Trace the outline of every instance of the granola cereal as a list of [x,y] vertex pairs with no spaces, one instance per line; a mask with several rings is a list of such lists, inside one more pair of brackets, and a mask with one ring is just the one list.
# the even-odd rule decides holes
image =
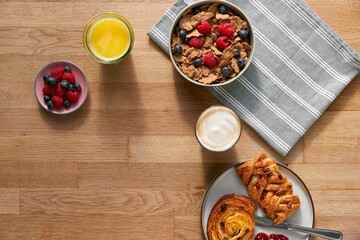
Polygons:
[[224,82],[229,79],[235,77],[246,65],[251,51],[251,47],[249,43],[248,28],[247,22],[236,15],[228,8],[225,14],[220,14],[218,3],[212,4],[205,4],[197,8],[199,10],[194,16],[194,12],[190,9],[182,16],[172,36],[171,47],[176,64],[185,75],[195,80],[205,84],[212,84]]

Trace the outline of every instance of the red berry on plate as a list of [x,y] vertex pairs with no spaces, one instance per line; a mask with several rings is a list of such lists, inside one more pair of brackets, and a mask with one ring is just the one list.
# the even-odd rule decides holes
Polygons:
[[74,90],[76,91],[72,91],[68,90],[65,94],[65,98],[71,101],[72,102],[76,101],[78,98],[78,91]]
[[57,79],[59,81],[61,81],[64,73],[64,69],[61,67],[58,68],[54,70],[50,73],[51,77],[53,77]]
[[62,77],[62,80],[68,80],[70,84],[74,84],[75,82],[75,77],[73,73],[64,73]]
[[289,238],[283,235],[279,234],[270,234],[270,236],[269,240],[289,240]]
[[56,94],[59,96],[63,96],[65,94],[66,90],[67,89],[62,88],[60,82],[58,82],[56,86]]
[[56,95],[56,90],[55,86],[47,85],[45,85],[42,90],[43,94],[46,95],[52,96]]
[[232,38],[234,33],[234,31],[231,24],[227,23],[225,24],[223,24],[218,27],[218,30],[220,34],[229,38]]
[[261,233],[263,232],[259,233],[255,236],[254,240],[270,240],[269,236],[265,233]]
[[201,48],[202,44],[202,38],[200,37],[193,37],[190,39],[189,46],[197,48]]
[[63,101],[64,101],[62,97],[58,96],[53,96],[51,99],[54,104],[56,108],[58,108],[62,107],[63,103]]
[[211,33],[211,26],[207,21],[203,21],[200,25],[197,26],[198,31],[201,33],[206,34]]
[[218,49],[219,48],[221,50],[223,50],[230,45],[230,42],[229,42],[227,37],[225,36],[221,36],[223,37],[219,37],[216,41],[216,45]]
[[206,54],[205,54],[202,59],[201,59],[204,64],[209,67],[213,67],[217,64],[217,60],[213,54],[214,53],[210,52]]

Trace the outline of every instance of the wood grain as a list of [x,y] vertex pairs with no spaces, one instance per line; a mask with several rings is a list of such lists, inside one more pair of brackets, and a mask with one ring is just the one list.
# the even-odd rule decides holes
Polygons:
[[200,217],[198,216],[176,216],[175,219],[175,240],[179,240],[181,239],[183,240],[200,239],[202,238],[202,234],[200,230]]
[[7,109],[7,114],[0,118],[0,123],[2,127],[2,133],[11,134],[15,131],[17,132],[31,134],[45,134],[51,132],[57,133],[67,131],[71,131],[75,134],[87,133],[88,134],[127,134],[135,135],[140,133],[146,135],[164,135],[170,132],[175,135],[194,134],[194,124],[197,118],[197,114],[192,113],[188,111],[184,112],[181,110],[164,110],[154,111],[150,110],[122,109],[109,110],[105,109],[86,109],[85,105],[91,104],[91,97],[89,97],[83,107],[70,115],[61,116],[57,116],[46,111],[40,106],[36,109]]
[[[316,212],[320,212],[320,215],[329,216],[340,216],[338,217],[345,216],[349,217],[352,216],[356,217],[360,215],[360,210],[357,206],[360,200],[360,190],[325,190],[327,191],[319,190],[312,190],[311,192]],[[343,206],[340,208],[334,207],[340,204]]]
[[0,215],[5,214],[19,214],[20,210],[19,205],[20,205],[19,201],[20,197],[19,189],[5,188],[0,188]]
[[54,190],[22,190],[20,208],[21,214],[30,215],[34,214],[49,215],[78,215],[114,214],[125,217],[138,216],[167,216],[174,215],[178,216],[195,215],[199,214],[199,209],[204,191],[191,189],[187,191],[160,190],[140,189],[131,189],[111,190],[78,189]]
[[360,163],[360,111],[338,111],[332,112],[325,112],[322,117],[318,120],[304,136],[304,162],[307,163]]
[[151,238],[158,239],[174,239],[174,217],[126,217],[114,215],[100,215],[76,217],[74,216],[21,215],[17,216],[11,215],[0,215],[0,226],[0,240],[16,240],[20,239],[35,240],[55,239],[56,240],[73,239],[86,240],[90,239],[105,240],[111,240],[131,238],[147,240],[151,233]]
[[[128,151],[128,137],[115,134],[113,135],[95,135],[75,134],[70,130],[65,130],[65,126],[63,131],[56,134],[57,139],[66,139],[66,146],[57,148],[55,153],[53,147],[45,147],[45,143],[52,143],[54,140],[54,134],[47,133],[41,134],[28,134],[22,133],[4,134],[0,135],[0,151],[2,154],[0,161],[20,160],[21,161],[35,161],[36,163],[54,161],[65,162],[80,162],[84,161],[89,162],[93,161],[97,162],[110,161],[127,161]],[[38,154],[39,149],[42,149],[42,155]],[[89,149],[86,151],[79,151],[79,149],[85,149]]]
[[0,79],[0,108],[8,108],[8,84],[6,82],[2,82]]
[[[210,106],[220,104],[208,91],[184,80],[176,71],[168,57],[146,34],[150,29],[174,2],[169,0],[122,0],[117,2],[106,0],[61,0],[2,0],[0,6],[0,240],[28,239],[32,240],[65,239],[107,240],[111,239],[201,239],[201,230],[199,217],[201,200],[206,187],[218,172],[231,163],[247,159],[262,151],[278,161],[286,164],[301,177],[310,190],[315,206],[315,227],[342,230],[345,239],[356,240],[360,234],[360,230],[356,224],[360,222],[358,204],[360,200],[360,90],[360,74],[351,82],[285,158],[281,157],[264,142],[247,124],[243,124],[242,136],[234,148],[224,153],[212,153],[200,147],[194,135],[194,125],[201,111]],[[67,116],[56,116],[47,112],[40,107],[34,96],[34,80],[40,70],[48,63],[57,60],[66,60],[77,64],[86,74],[89,84],[89,97],[81,109]],[[96,14],[108,11],[120,13],[130,21],[135,31],[136,41],[131,53],[121,64],[103,65],[92,60],[82,46],[82,32],[87,21]],[[356,0],[306,0],[312,9],[334,29],[355,51],[360,52],[360,2]]]
[[74,187],[78,187],[78,162],[47,162],[27,161],[23,161],[20,160],[16,161],[0,161],[0,188],[47,188],[52,187],[59,188]]
[[177,163],[120,163],[108,162],[106,163],[79,163],[79,184],[80,188],[111,189],[126,189],[130,188],[139,189],[155,189],[178,190],[195,189],[204,190],[206,186],[217,173],[226,166],[229,164],[227,163],[210,164],[208,163],[191,163],[187,164]]
[[304,180],[308,188],[312,190],[313,189],[334,190],[338,189],[347,190],[360,190],[360,179],[357,174],[360,170],[359,164],[301,164],[290,164],[289,166],[291,170],[292,170]]

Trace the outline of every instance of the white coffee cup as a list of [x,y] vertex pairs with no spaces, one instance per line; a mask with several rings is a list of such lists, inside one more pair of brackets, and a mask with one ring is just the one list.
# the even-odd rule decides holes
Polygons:
[[195,131],[196,136],[200,144],[205,148],[212,151],[220,152],[225,151],[233,147],[236,143],[240,137],[242,128],[241,123],[239,118],[235,112],[229,108],[222,106],[213,106],[204,110],[199,117],[196,124]]

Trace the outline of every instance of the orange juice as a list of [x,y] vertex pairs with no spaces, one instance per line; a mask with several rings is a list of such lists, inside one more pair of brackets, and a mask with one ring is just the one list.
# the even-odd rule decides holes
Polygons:
[[121,21],[113,19],[104,19],[95,24],[93,28],[90,31],[90,47],[94,53],[105,59],[116,59],[122,56],[126,52],[129,47],[130,43],[130,33],[127,27]]
[[91,19],[85,29],[83,39],[85,48],[94,59],[100,62],[105,63],[113,63],[123,60],[130,51],[133,45],[134,39],[134,34],[131,26],[126,19],[116,14],[112,13],[104,13],[99,15],[98,15]]

